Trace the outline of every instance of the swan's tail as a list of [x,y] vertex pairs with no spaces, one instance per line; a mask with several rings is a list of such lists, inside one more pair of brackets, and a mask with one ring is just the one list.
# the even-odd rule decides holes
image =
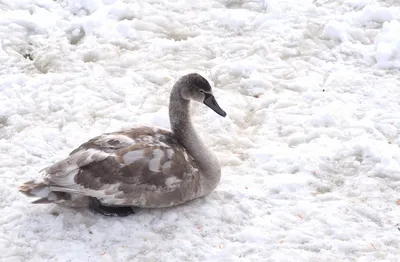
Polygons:
[[57,192],[51,191],[48,185],[43,182],[29,181],[23,184],[19,187],[19,191],[30,197],[35,197],[40,198],[32,202],[33,203],[37,204],[42,203],[55,203],[64,200],[68,200],[72,197],[69,193],[61,192]]

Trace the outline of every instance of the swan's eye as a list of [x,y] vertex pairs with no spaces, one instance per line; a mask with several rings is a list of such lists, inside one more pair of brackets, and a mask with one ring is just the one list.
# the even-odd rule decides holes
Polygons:
[[199,92],[204,94],[206,93],[202,90],[198,90],[201,91]]

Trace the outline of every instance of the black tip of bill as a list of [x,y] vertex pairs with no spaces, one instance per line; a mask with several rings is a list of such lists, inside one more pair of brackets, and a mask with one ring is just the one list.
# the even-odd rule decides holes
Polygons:
[[218,114],[224,117],[227,115],[225,111],[219,106],[215,98],[212,94],[205,94],[205,98],[203,102],[206,105]]

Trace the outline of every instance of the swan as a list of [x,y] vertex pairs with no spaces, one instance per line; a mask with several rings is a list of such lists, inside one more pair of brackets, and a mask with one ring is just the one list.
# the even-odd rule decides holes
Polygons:
[[226,112],[218,105],[208,81],[198,73],[192,73],[180,77],[174,85],[170,94],[169,109],[169,116],[171,127],[171,132],[160,128],[143,126],[110,133],[104,133],[87,141],[71,152],[69,156],[40,171],[42,175],[39,179],[26,182],[20,186],[19,190],[27,196],[39,198],[31,203],[51,203],[62,204],[73,207],[79,205],[84,205],[94,211],[106,216],[126,216],[134,213],[134,208],[163,208],[182,204],[197,198],[203,197],[211,193],[219,184],[221,176],[221,169],[219,161],[212,151],[207,148],[195,130],[190,117],[190,104],[192,100],[203,103],[222,117],[226,117]]

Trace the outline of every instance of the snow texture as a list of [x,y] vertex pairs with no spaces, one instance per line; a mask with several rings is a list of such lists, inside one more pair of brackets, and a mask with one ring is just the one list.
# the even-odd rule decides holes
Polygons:
[[[32,261],[323,261],[400,261],[400,73],[400,6],[397,0],[215,0],[205,1],[129,0],[1,0],[0,5],[0,209],[0,260],[5,262]],[[54,205],[33,205],[27,197],[18,192],[18,185],[37,176],[39,170],[63,158],[78,145],[99,134],[133,126],[154,125],[169,128],[168,97],[173,84],[179,77],[190,72],[198,72],[210,80],[219,104],[229,115],[223,119],[200,103],[193,106],[193,119],[200,134],[220,160],[222,167],[222,182],[209,196],[178,207],[156,210],[142,210],[127,218],[107,218],[85,210],[65,208]]]

